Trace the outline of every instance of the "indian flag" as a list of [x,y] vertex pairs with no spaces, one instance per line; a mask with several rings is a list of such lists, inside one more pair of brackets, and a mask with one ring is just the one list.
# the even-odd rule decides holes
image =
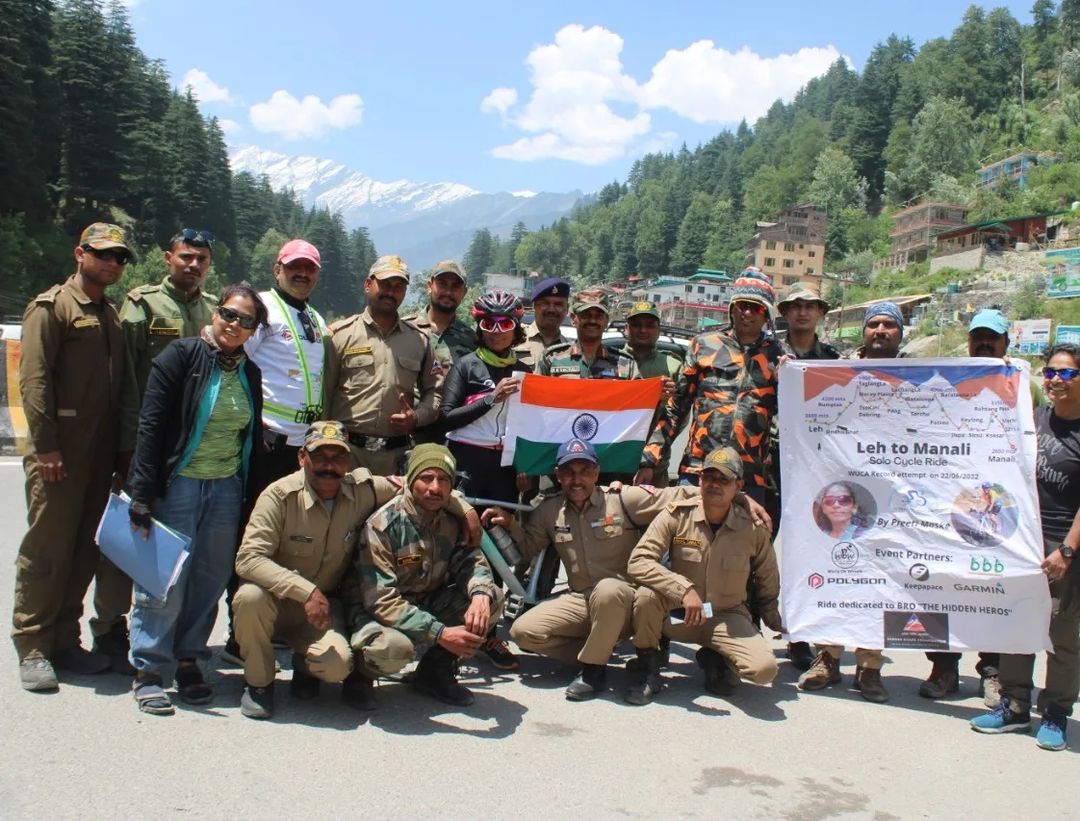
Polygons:
[[509,398],[502,465],[514,465],[516,472],[542,476],[552,471],[559,446],[574,437],[589,441],[597,451],[602,472],[634,473],[639,466],[643,448],[651,431],[651,422],[662,392],[662,378],[634,380],[580,380],[528,374],[523,377],[520,391]]

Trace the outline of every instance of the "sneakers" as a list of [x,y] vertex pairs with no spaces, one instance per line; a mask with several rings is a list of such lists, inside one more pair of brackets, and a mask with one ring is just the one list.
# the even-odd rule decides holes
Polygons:
[[840,662],[825,651],[820,651],[814,659],[808,670],[799,677],[797,684],[798,688],[805,691],[823,689],[830,686],[838,684],[843,680],[840,670]]
[[87,650],[80,645],[75,645],[53,653],[52,664],[58,669],[78,675],[92,675],[102,673],[110,669],[110,659],[107,655]]
[[292,666],[293,674],[290,683],[290,697],[300,700],[312,700],[319,695],[321,681],[308,671],[303,657],[294,653],[292,657]]
[[1057,751],[1065,749],[1067,745],[1066,731],[1068,718],[1063,711],[1056,707],[1049,707],[1043,714],[1042,721],[1036,736],[1036,745],[1042,749]]
[[789,642],[786,651],[786,657],[791,661],[793,666],[797,669],[804,672],[809,670],[816,658],[812,651],[808,642]]
[[857,667],[855,676],[854,687],[861,692],[864,699],[876,703],[883,703],[889,701],[889,694],[882,681],[880,669],[876,668]]
[[565,690],[565,696],[567,700],[576,701],[584,701],[589,700],[606,691],[607,665],[583,664],[578,675]]
[[129,660],[130,643],[126,625],[122,620],[113,624],[108,632],[95,637],[93,641],[92,650],[109,658],[111,672],[134,677],[135,671]]
[[55,671],[51,662],[38,652],[33,652],[20,662],[19,668],[21,684],[24,690],[36,692],[51,691],[58,689],[58,682]]
[[996,672],[989,675],[983,676],[981,680],[981,691],[984,701],[985,706],[990,709],[997,707],[1001,698],[1001,687],[998,674]]
[[927,679],[921,684],[918,692],[921,697],[935,700],[944,698],[948,694],[959,692],[959,661],[934,661],[932,669]]
[[1019,713],[1013,711],[1008,697],[1002,696],[998,705],[988,713],[971,719],[969,723],[972,729],[981,733],[996,734],[1008,732],[1029,732],[1031,723],[1029,712]]
[[274,712],[274,682],[265,687],[255,687],[245,683],[240,705],[241,713],[246,717],[258,720],[263,720],[271,718]]
[[477,650],[477,654],[487,659],[490,664],[497,669],[505,671],[519,670],[520,665],[516,657],[510,650],[506,642],[499,638],[493,632]]

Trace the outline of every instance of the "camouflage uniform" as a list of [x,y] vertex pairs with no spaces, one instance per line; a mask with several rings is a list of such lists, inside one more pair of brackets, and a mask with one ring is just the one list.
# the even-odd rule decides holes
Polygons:
[[641,379],[641,374],[634,359],[622,351],[601,345],[596,357],[591,363],[586,360],[577,342],[552,345],[544,353],[537,370],[540,375],[585,379]]
[[742,345],[731,331],[700,333],[691,341],[684,366],[677,379],[675,395],[667,402],[661,419],[644,449],[641,466],[654,468],[667,451],[685,423],[687,414],[692,413],[688,445],[679,467],[680,477],[695,476],[701,471],[703,459],[712,450],[727,446],[735,448],[742,458],[747,493],[761,503],[766,486],[765,464],[769,453],[770,426],[777,409],[777,365],[783,350],[774,337],[763,335],[751,345]]
[[460,626],[473,594],[485,593],[492,601],[492,624],[501,616],[502,595],[480,550],[457,546],[461,536],[459,521],[445,510],[431,513],[419,508],[409,490],[373,513],[362,530],[361,549],[354,555],[352,573],[343,586],[342,597],[347,603],[352,648],[356,654],[356,665],[370,678],[395,674],[416,657],[415,642],[435,645],[444,626]]
[[782,341],[783,353],[801,360],[834,360],[842,358],[840,352],[832,345],[822,340],[815,333],[814,343],[811,348],[802,353],[797,352],[790,344],[787,338]]
[[476,330],[455,317],[444,333],[439,334],[425,312],[404,317],[404,321],[408,322],[429,336],[437,359],[445,373],[464,355],[476,350],[477,344]]
[[[642,378],[668,377],[676,381],[683,364],[682,359],[671,353],[654,348],[649,356],[635,359]],[[652,483],[655,487],[662,488],[667,486],[669,481],[669,467],[670,453],[665,453],[654,467],[654,474]],[[662,405],[657,408],[651,423],[651,430],[655,428],[661,417],[663,410]],[[633,352],[628,343],[621,352],[633,356]]]

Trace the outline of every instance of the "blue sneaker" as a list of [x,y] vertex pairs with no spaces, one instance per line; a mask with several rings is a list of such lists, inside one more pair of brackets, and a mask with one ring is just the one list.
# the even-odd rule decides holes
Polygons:
[[1066,730],[1068,718],[1063,712],[1056,710],[1046,710],[1043,716],[1041,724],[1036,737],[1037,746],[1045,750],[1057,751],[1065,749],[1067,745],[1066,736]]
[[973,730],[983,733],[994,734],[1009,732],[1030,732],[1031,722],[1029,712],[1017,713],[1010,709],[1008,697],[1002,696],[999,705],[989,712],[971,719],[970,725]]

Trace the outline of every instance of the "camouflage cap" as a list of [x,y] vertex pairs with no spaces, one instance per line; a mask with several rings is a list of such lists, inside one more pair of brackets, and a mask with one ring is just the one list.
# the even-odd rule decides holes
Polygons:
[[571,301],[572,305],[571,311],[576,314],[591,308],[597,308],[601,310],[610,317],[610,310],[608,300],[608,293],[604,288],[598,287],[593,287],[575,293]]
[[627,320],[636,316],[651,316],[660,319],[660,314],[658,309],[654,303],[646,301],[640,301],[634,303],[624,316]]
[[829,303],[807,287],[797,287],[790,292],[786,297],[777,304],[778,310],[783,314],[787,307],[793,305],[795,301],[800,300],[807,302],[818,303],[823,311],[829,312],[830,307]]
[[403,278],[407,283],[410,277],[407,265],[401,257],[397,255],[385,255],[378,258],[372,266],[368,275],[378,280],[393,278]]
[[340,447],[350,452],[350,448],[346,430],[343,423],[336,421],[320,421],[310,425],[304,436],[303,447],[309,452],[313,452],[318,448],[325,445]]
[[97,250],[104,250],[114,248],[122,248],[130,252],[131,250],[126,241],[123,229],[118,225],[101,222],[96,222],[86,227],[80,236],[79,245]]
[[733,479],[741,479],[743,475],[742,462],[740,456],[733,448],[727,447],[713,450],[705,457],[702,468],[702,472],[710,470],[718,470]]
[[467,277],[464,268],[457,262],[453,260],[443,260],[436,264],[431,270],[431,280],[445,273],[450,273],[456,275],[463,283],[467,283]]

